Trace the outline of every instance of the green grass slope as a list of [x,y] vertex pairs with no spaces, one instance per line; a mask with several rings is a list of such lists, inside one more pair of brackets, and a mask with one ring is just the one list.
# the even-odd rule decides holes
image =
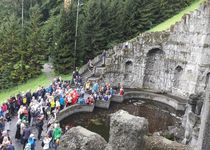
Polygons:
[[[28,80],[27,82],[23,84],[0,92],[0,103],[4,102],[5,101],[11,96],[13,96],[21,92],[25,92],[24,93],[29,90],[35,91],[39,86],[43,86],[46,87],[52,83],[52,81],[47,75],[43,73],[43,74],[36,78]],[[69,75],[54,75],[53,73],[52,77],[61,76],[63,80],[67,80],[71,79],[71,76]]]
[[182,17],[186,14],[188,14],[192,11],[193,11],[198,8],[199,8],[200,4],[205,1],[207,0],[195,0],[192,4],[182,11],[176,15],[160,24],[156,26],[148,31],[146,32],[154,32],[163,31],[168,29],[177,22],[181,21]]

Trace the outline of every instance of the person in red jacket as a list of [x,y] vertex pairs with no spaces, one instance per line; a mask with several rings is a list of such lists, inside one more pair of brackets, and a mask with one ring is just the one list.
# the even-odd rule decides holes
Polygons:
[[123,96],[124,94],[124,90],[122,86],[121,85],[120,92],[120,96]]
[[5,113],[8,109],[8,107],[6,103],[3,103],[2,107],[2,111]]
[[76,104],[79,97],[79,95],[76,90],[76,88],[73,93],[72,100],[72,105]]

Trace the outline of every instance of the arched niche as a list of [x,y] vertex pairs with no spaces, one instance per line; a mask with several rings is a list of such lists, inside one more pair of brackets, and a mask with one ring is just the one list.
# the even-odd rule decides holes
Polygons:
[[125,64],[125,72],[127,73],[131,73],[133,68],[133,62],[131,61],[127,61]]
[[174,78],[173,82],[174,80],[173,85],[174,87],[178,88],[180,84],[180,78],[183,72],[183,68],[181,66],[177,66],[174,71]]
[[164,79],[164,75],[163,77],[164,71],[164,66],[165,66],[164,62],[165,56],[165,52],[162,50],[158,48],[154,48],[149,51],[146,56],[146,63],[144,76],[143,83],[143,87],[146,88],[152,89],[156,89],[158,90],[160,85],[161,85]]
[[129,60],[129,62],[128,60],[125,64],[125,71],[124,78],[125,80],[129,80],[129,82],[132,78],[133,62]]

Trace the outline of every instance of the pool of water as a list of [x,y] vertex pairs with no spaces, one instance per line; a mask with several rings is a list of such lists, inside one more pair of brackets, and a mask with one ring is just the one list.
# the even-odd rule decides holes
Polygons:
[[168,126],[171,126],[176,124],[180,122],[180,120],[176,117],[173,115],[175,114],[179,116],[183,114],[179,112],[177,112],[172,108],[164,104],[156,102],[151,101],[135,100],[131,100],[121,103],[117,103],[111,102],[110,108],[108,110],[96,108],[95,107],[94,112],[90,113],[81,113],[75,114],[61,121],[61,126],[64,127],[67,125],[71,127],[76,126],[82,126],[88,129],[101,135],[107,142],[109,138],[109,132],[110,114],[111,114],[121,109],[127,111],[131,114],[142,117],[144,117],[148,119],[149,125],[149,131],[151,134],[158,131],[162,131],[166,130]]

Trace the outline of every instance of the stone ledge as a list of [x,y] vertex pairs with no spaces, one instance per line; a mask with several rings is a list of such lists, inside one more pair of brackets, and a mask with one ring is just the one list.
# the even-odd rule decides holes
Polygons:
[[76,113],[83,112],[93,112],[94,108],[94,105],[84,105],[77,104],[67,107],[59,112],[56,117],[56,120],[60,122],[60,121],[69,116]]
[[156,101],[167,105],[172,107],[173,108],[178,111],[184,111],[187,103],[187,99],[185,102],[184,100],[174,96],[174,97],[169,95],[169,96],[155,93],[147,91],[130,91],[128,92],[124,92],[126,93],[122,96],[118,95],[113,95],[108,102],[104,101],[96,101],[95,105],[84,105],[76,104],[68,107],[64,109],[57,114],[57,121],[60,121],[69,116],[76,113],[83,112],[93,112],[94,108],[95,107],[107,109],[109,109],[110,103],[111,101],[121,103],[125,100],[132,99],[139,99]]
[[161,94],[157,94],[152,92],[144,91],[132,91],[128,92],[124,92],[126,93],[122,96],[118,95],[111,96],[113,97],[110,100],[112,101],[121,103],[122,102],[125,100],[132,99],[142,99],[155,101],[163,103],[170,106],[176,110],[180,111],[184,111],[185,109],[186,103],[187,105],[187,99],[185,102],[184,100],[177,97],[177,99],[173,98],[172,97],[172,96],[163,95]]
[[106,101],[102,100],[96,100],[95,103],[95,107],[107,109],[109,109],[110,104],[110,100]]

